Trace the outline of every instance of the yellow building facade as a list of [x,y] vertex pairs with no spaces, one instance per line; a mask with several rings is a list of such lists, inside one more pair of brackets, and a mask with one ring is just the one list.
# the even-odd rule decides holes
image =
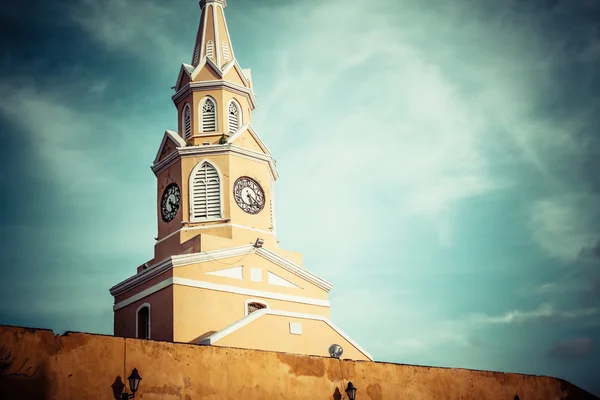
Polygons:
[[166,130],[152,167],[157,179],[158,234],[153,259],[136,268],[138,273],[109,289],[114,298],[114,334],[120,336],[328,356],[331,344],[339,344],[344,350],[342,358],[369,360],[371,356],[330,321],[330,304],[327,296],[333,285],[305,269],[300,254],[279,248],[276,237],[273,187],[278,175],[273,156],[252,125],[252,113],[256,105],[250,70],[242,69],[236,60],[224,13],[227,0],[202,0],[200,22],[191,64],[182,64],[172,99],[177,109],[179,125],[177,131]]

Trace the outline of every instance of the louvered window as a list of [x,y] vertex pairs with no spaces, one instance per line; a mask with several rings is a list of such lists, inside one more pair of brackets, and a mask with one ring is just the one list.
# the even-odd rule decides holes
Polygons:
[[193,65],[196,66],[197,66],[199,62],[200,52],[200,45],[198,44],[195,49],[193,61]]
[[221,214],[220,183],[219,176],[215,168],[209,162],[204,162],[200,167],[196,169],[193,176],[190,194],[191,194],[191,207],[192,221],[207,219],[220,218]]
[[223,41],[222,44],[223,54],[225,62],[230,61],[230,51],[227,42]]
[[214,45],[213,41],[209,40],[206,45],[206,57],[214,61]]
[[191,108],[189,104],[184,105],[183,116],[183,124],[184,135],[185,139],[189,139],[192,135],[191,116]]
[[212,132],[216,131],[216,106],[213,100],[207,97],[203,102],[201,116],[202,114],[202,132]]
[[232,134],[236,133],[239,128],[240,114],[239,107],[235,101],[229,102],[228,113],[228,133]]

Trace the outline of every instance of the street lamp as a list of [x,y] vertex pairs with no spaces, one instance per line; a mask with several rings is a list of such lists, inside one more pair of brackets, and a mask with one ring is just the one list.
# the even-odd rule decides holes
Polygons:
[[353,382],[349,382],[347,387],[345,390],[346,394],[347,393],[349,400],[355,400],[357,390],[352,383]]
[[127,393],[122,393],[121,398],[121,400],[127,400],[132,399],[135,397],[135,393],[138,389],[141,379],[142,379],[139,374],[137,368],[134,368],[130,376],[127,378],[129,382],[129,386],[132,393],[131,394]]

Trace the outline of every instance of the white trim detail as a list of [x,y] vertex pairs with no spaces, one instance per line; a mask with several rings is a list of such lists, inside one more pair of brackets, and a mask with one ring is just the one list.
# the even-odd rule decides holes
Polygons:
[[[224,223],[220,224],[208,225],[190,226],[181,228],[175,231],[161,239],[156,241],[155,245],[166,240],[180,232],[184,231],[188,231],[203,230],[214,228],[231,227],[237,228],[259,232],[265,234],[273,235],[274,232],[246,226],[238,224],[228,223]],[[225,221],[225,219],[218,219],[214,221]],[[206,220],[202,222],[207,222]]]
[[[237,134],[241,126],[243,126],[243,114],[242,107],[236,99],[232,98],[228,103],[226,108],[227,118],[227,132],[232,135]],[[231,113],[232,109],[235,112]]]
[[[199,102],[198,115],[198,122],[200,129],[198,129],[198,132],[206,133],[207,132],[212,132],[208,135],[196,135],[197,137],[202,136],[214,136],[218,129],[218,108],[216,100],[211,96],[206,96]],[[212,117],[214,118],[213,127],[208,126],[208,128],[212,128],[211,130],[207,130],[207,126],[205,126],[210,124],[210,115],[207,115],[208,119],[206,121],[204,108],[207,102],[211,102],[213,106],[214,110]]]
[[116,311],[129,305],[161,290],[173,284],[173,278],[169,278],[132,296],[118,303],[113,306],[113,311]]
[[263,162],[268,165],[272,179],[275,180],[279,177],[274,160],[270,154],[265,154],[229,144],[205,146],[189,146],[185,147],[185,142],[184,146],[178,147],[176,152],[174,152],[161,161],[154,163],[151,168],[155,175],[159,174],[171,165],[181,157],[187,157],[217,155],[231,155],[249,159],[255,161]]
[[258,255],[309,282],[326,291],[330,291],[333,285],[329,282],[312,273],[265,248],[256,249],[253,245],[249,245],[203,252],[177,255],[169,257],[155,264],[112,287],[109,292],[115,297],[169,270],[177,267],[244,255],[254,252]]
[[268,284],[272,285],[285,287],[297,289],[300,289],[300,287],[288,281],[269,271],[267,271],[267,280]]
[[186,146],[186,142],[183,140],[179,134],[170,130],[166,130],[160,145],[156,156],[153,164],[161,163],[174,156],[179,153],[176,150],[160,162],[158,161],[162,153],[167,140],[169,139],[175,144],[177,148]]
[[178,285],[224,292],[268,299],[279,300],[324,307],[330,307],[330,302],[327,300],[282,294],[273,292],[268,292],[259,290],[247,289],[239,287],[189,279],[185,278],[171,277],[148,288],[137,294],[118,303],[113,306],[113,311],[116,311],[165,288],[171,285]]
[[266,309],[270,309],[270,307],[268,303],[263,300],[259,299],[249,299],[245,301],[244,310],[244,314],[245,316],[249,315],[248,312],[248,305],[251,303],[258,303],[264,305]]
[[[177,91],[172,97],[173,102],[177,104],[182,100],[180,99],[187,97],[191,92],[216,89],[227,89],[228,91],[247,97],[253,111],[256,107],[256,101],[254,93],[251,88],[239,85],[233,82],[222,79],[217,80],[201,81],[197,82],[191,81]],[[195,78],[201,69],[206,63],[210,63],[214,70],[222,77],[222,71],[207,58],[205,63],[201,63],[194,71],[190,79],[195,79]]]
[[139,311],[144,308],[148,308],[148,337],[142,339],[151,339],[151,305],[148,303],[144,303],[137,308],[136,313],[136,323],[135,328],[136,334],[136,338],[139,338]]
[[326,307],[330,307],[330,302],[327,300],[291,295],[282,294],[274,292],[270,292],[227,285],[217,284],[210,282],[199,281],[183,278],[173,277],[173,284],[218,291],[256,297],[287,301],[292,302]]
[[182,136],[185,140],[190,139],[193,133],[192,130],[192,112],[191,107],[189,103],[185,103],[182,112],[182,120],[181,124],[182,128]]
[[243,269],[242,265],[237,267],[228,268],[224,269],[210,272],[206,272],[207,275],[209,275],[229,278],[234,279],[243,280]]
[[201,341],[200,344],[204,344],[213,345],[220,340],[245,326],[257,319],[265,315],[273,315],[294,318],[313,320],[325,322],[328,325],[370,360],[374,360],[371,355],[336,326],[327,318],[322,316],[313,314],[299,313],[280,310],[275,310],[267,308],[254,312],[247,316],[239,320],[218,332],[217,332]]
[[[189,194],[189,210],[190,222],[205,222],[216,219],[218,220],[223,218],[223,184],[222,175],[217,166],[207,159],[202,159],[192,170],[189,177],[189,184],[188,188]],[[210,201],[209,191],[215,189],[215,186],[218,187],[218,215],[211,214],[214,210],[210,211],[211,199]],[[214,176],[209,179],[207,171],[204,180],[197,178],[197,173],[207,165],[207,170],[211,169],[214,170],[217,176],[215,185]],[[195,204],[204,198],[205,215],[204,217],[197,217],[196,215]],[[195,181],[202,181],[206,187],[204,197],[195,188]]]
[[271,157],[271,152],[254,129],[250,123],[244,125],[228,138],[227,143],[231,144],[239,137],[245,132],[248,131],[255,140],[263,152]]
[[[219,30],[217,18],[217,8],[213,3],[212,7],[213,15],[213,25],[214,31],[215,47],[217,49],[219,49]],[[217,51],[216,56],[218,57],[216,58],[218,66],[221,66],[222,64],[220,51]]]

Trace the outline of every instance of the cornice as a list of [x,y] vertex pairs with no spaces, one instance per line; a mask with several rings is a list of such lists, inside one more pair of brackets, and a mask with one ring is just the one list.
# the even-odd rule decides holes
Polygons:
[[219,89],[225,89],[237,94],[244,96],[249,100],[252,110],[256,109],[256,103],[255,96],[252,89],[242,86],[226,80],[221,79],[219,80],[215,80],[199,82],[189,82],[173,95],[172,99],[175,104],[179,103],[183,98],[187,96],[192,92],[197,91]]
[[127,279],[114,286],[110,289],[110,293],[115,297],[171,269],[178,267],[221,259],[246,255],[254,253],[278,266],[328,292],[330,291],[333,285],[318,276],[265,248],[256,248],[252,245],[245,245],[237,247],[190,254],[174,255],[151,266],[146,270]]
[[221,155],[230,153],[244,157],[248,157],[254,160],[259,160],[268,164],[272,176],[275,181],[279,177],[274,160],[272,156],[229,144],[225,144],[221,145],[197,146],[176,147],[176,150],[159,162],[151,166],[152,171],[157,175],[159,174],[171,165],[180,157],[202,156],[213,155]]

